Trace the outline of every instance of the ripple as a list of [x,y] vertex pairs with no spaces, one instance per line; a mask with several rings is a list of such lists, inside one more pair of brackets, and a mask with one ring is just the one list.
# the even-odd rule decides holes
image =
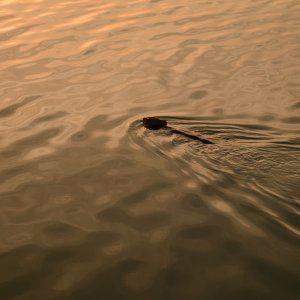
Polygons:
[[[1,226],[0,257],[0,294],[6,299],[92,299],[96,298],[123,299],[297,299],[298,273],[297,269],[300,207],[299,192],[299,83],[299,4],[297,0],[231,1],[207,1],[185,0],[179,4],[169,0],[161,1],[153,0],[103,1],[99,4],[90,0],[70,1],[22,1],[10,0],[0,2],[0,63],[3,79],[0,85],[0,222]],[[156,115],[166,119],[172,127],[213,141],[214,145],[203,145],[165,131],[152,132],[144,129],[141,123],[143,117]]]
[[0,118],[2,118],[7,117],[16,113],[18,109],[39,98],[41,97],[38,95],[35,96],[29,96],[25,97],[23,101],[17,104],[13,104],[4,108],[0,110]]
[[194,92],[190,95],[190,98],[195,99],[200,99],[206,96],[207,92],[203,90],[199,90]]
[[166,214],[161,212],[149,213],[144,215],[136,216],[130,215],[121,209],[117,208],[110,208],[97,214],[97,219],[106,221],[119,223],[130,226],[137,230],[146,231],[165,226],[169,225],[169,216]]

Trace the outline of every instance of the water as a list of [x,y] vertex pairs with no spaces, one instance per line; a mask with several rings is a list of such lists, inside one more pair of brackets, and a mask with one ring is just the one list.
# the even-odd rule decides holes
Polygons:
[[[170,1],[132,1],[2,0],[0,4],[0,225],[0,299],[6,300],[157,299],[298,299],[300,282],[299,230],[300,198],[300,4],[298,0],[247,1],[202,1],[198,0]],[[140,119],[145,116],[162,116],[173,127],[213,141],[214,145],[204,145],[164,131],[153,132],[143,128]]]

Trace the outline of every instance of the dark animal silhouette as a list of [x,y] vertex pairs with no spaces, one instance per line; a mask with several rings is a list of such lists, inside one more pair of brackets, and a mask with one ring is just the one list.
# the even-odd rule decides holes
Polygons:
[[178,134],[186,137],[191,139],[199,141],[205,144],[212,144],[214,143],[210,141],[188,133],[178,130],[168,126],[167,123],[167,121],[159,119],[160,118],[150,117],[146,117],[148,118],[143,118],[143,124],[145,128],[152,130],[156,130],[163,129],[161,128],[169,129],[172,134]]

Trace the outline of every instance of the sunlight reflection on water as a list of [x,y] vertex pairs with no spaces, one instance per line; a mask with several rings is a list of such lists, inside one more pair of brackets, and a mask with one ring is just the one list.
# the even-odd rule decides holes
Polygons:
[[[0,146],[0,299],[13,299],[183,299],[296,299],[299,292],[299,241],[300,147],[299,20],[300,6],[297,0],[231,1],[184,0],[180,2],[147,0],[132,1],[2,0],[0,4]],[[166,119],[171,127],[212,140],[214,144],[204,145],[164,130],[152,132],[142,127],[141,117],[155,115]]]

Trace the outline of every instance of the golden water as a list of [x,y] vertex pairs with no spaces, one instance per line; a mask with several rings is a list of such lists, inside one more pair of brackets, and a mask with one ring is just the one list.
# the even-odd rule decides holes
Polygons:
[[[208,1],[200,0],[166,1],[18,0],[0,0],[0,300],[30,300],[137,299],[155,300],[278,299],[298,299],[300,287],[299,267],[300,199],[300,4],[298,0]],[[152,132],[143,128],[140,120],[144,116],[160,116],[169,121],[170,126],[212,140],[214,145],[203,145],[163,131]]]

